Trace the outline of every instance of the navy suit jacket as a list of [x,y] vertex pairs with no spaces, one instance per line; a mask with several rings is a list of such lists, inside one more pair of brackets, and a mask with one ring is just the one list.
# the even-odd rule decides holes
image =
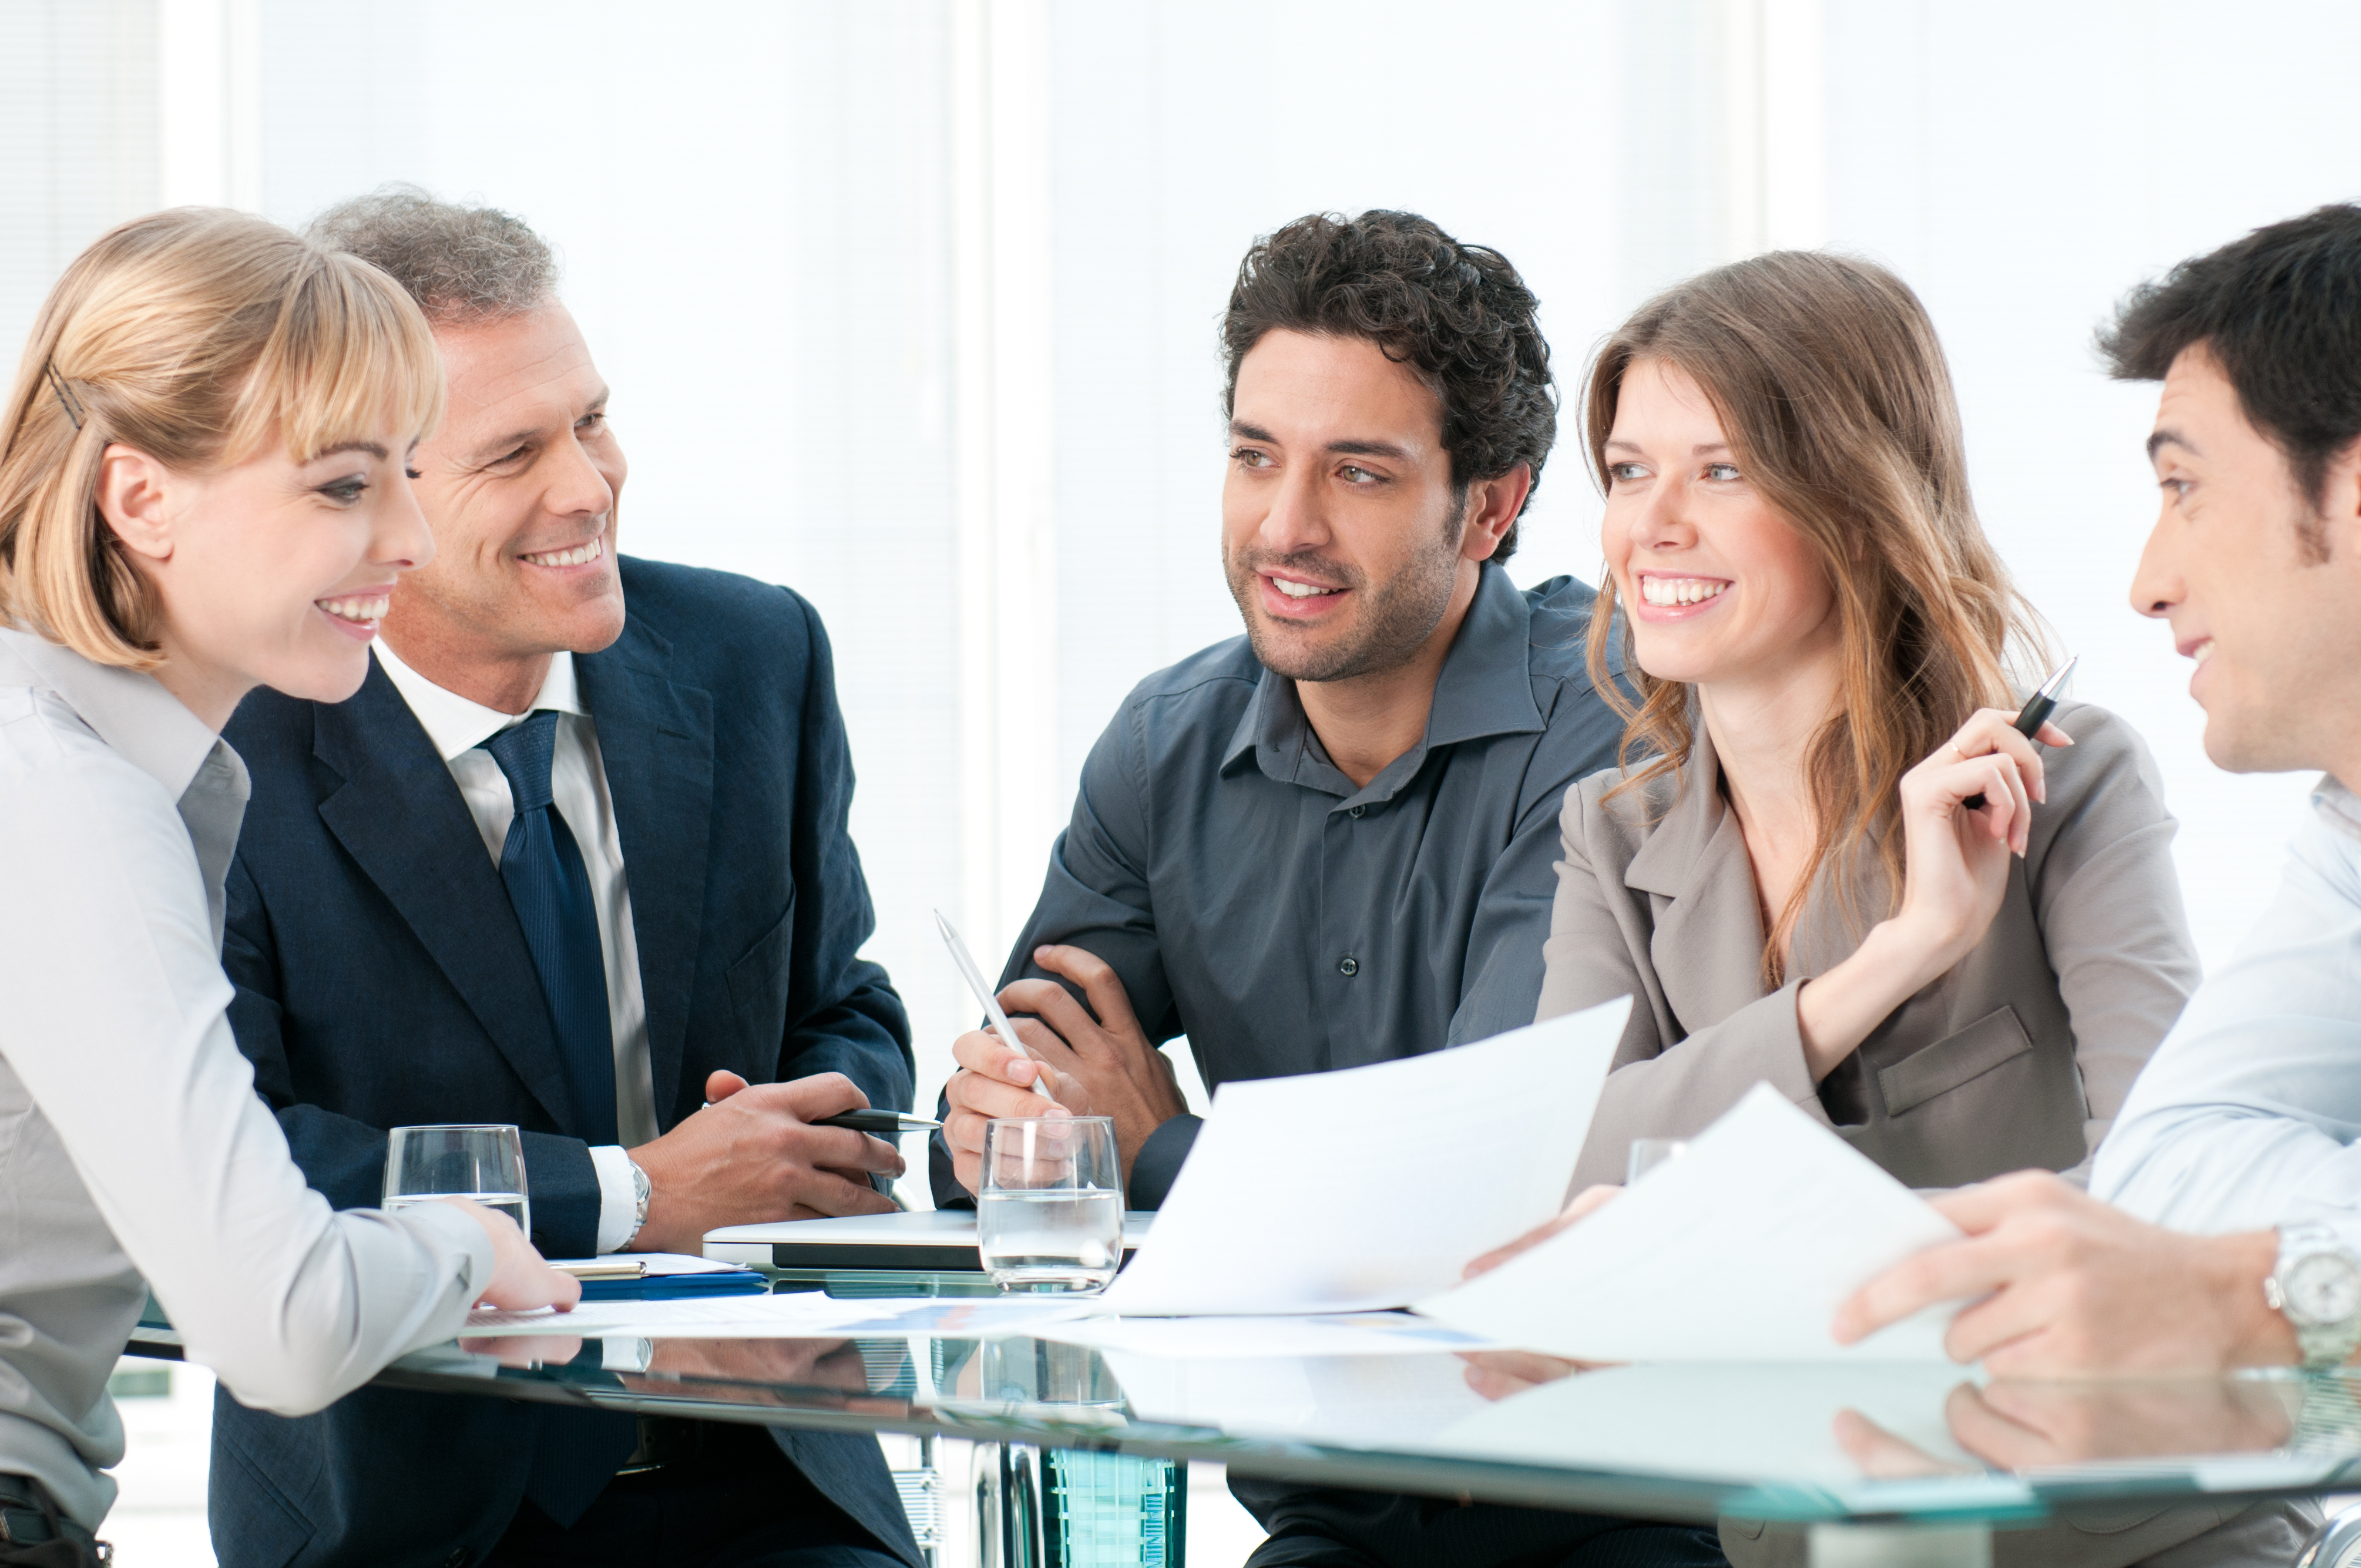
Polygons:
[[[224,963],[236,988],[231,1024],[309,1181],[340,1209],[378,1204],[389,1126],[439,1122],[515,1123],[523,1132],[535,1244],[554,1257],[593,1254],[600,1196],[587,1146],[565,1126],[568,1101],[545,1004],[508,893],[447,768],[384,671],[374,663],[359,694],[333,707],[257,690],[225,731],[251,771],[254,791],[230,877]],[[576,659],[579,695],[596,727],[629,877],[658,1119],[666,1130],[699,1108],[708,1074],[723,1068],[759,1083],[840,1070],[879,1107],[908,1108],[915,1079],[906,1014],[883,970],[856,957],[874,917],[846,818],[854,781],[824,631],[814,609],[792,591],[730,575],[621,558],[627,626],[612,647]],[[282,1420],[217,1398],[209,1508],[215,1551],[225,1568],[340,1563],[436,1565],[478,1561],[500,1537],[523,1493],[543,1406],[366,1387],[313,1417]],[[891,1552],[919,1559],[873,1438],[773,1429],[788,1458]]]

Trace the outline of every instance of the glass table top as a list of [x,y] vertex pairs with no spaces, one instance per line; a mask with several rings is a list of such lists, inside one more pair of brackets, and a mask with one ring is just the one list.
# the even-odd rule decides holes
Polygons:
[[[1317,1483],[1683,1519],[2033,1523],[2064,1508],[2218,1495],[2289,1496],[2352,1489],[2361,1481],[2361,1376],[2268,1373],[2222,1378],[2095,1382],[2004,1382],[1941,1364],[1674,1365],[1586,1369],[1520,1353],[1224,1355],[1061,1343],[1046,1331],[989,1340],[933,1333],[809,1338],[463,1338],[406,1355],[375,1379],[381,1386],[577,1404],[643,1413],[840,1430],[910,1432],[1218,1462],[1239,1471]],[[993,1296],[980,1275],[786,1272],[773,1288],[839,1299]],[[134,1337],[132,1354],[177,1355],[177,1335],[154,1318]]]

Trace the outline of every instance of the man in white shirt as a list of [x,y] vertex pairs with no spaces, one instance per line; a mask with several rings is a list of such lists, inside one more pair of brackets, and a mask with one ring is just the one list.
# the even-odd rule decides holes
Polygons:
[[2335,205],[2258,231],[2134,292],[2102,341],[2117,378],[2164,383],[2149,451],[2164,496],[2133,587],[2134,608],[2169,623],[2180,653],[2196,662],[2190,692],[2205,710],[2208,756],[2233,772],[2324,771],[2275,903],[2233,961],[2204,982],[2139,1080],[2098,1157],[2088,1197],[2046,1176],[2019,1174],[1942,1200],[1970,1239],[1925,1253],[1868,1286],[1842,1311],[1839,1334],[1849,1339],[1935,1300],[1984,1297],[1956,1318],[1947,1347],[2000,1375],[2213,1371],[2240,1365],[2343,1363],[2361,1341],[2361,808],[2352,790],[2361,784],[2361,206]]
[[[512,1122],[522,1130],[534,1234],[547,1255],[699,1250],[705,1232],[731,1223],[885,1210],[901,1159],[892,1145],[814,1121],[863,1105],[906,1108],[912,1087],[906,1018],[883,970],[857,956],[874,922],[846,819],[853,780],[826,635],[810,606],[785,587],[616,554],[617,503],[627,468],[587,341],[556,294],[550,250],[519,219],[396,187],[325,214],[313,236],[384,268],[425,308],[446,365],[450,407],[412,465],[437,557],[395,594],[361,692],[335,707],[258,692],[229,727],[255,784],[228,884],[224,965],[238,987],[231,1025],[309,1182],[344,1209],[375,1202],[392,1124]],[[917,1552],[876,1441],[368,1388],[302,1421],[217,1404],[211,1522],[224,1568],[339,1562],[776,1563],[917,1567]]]

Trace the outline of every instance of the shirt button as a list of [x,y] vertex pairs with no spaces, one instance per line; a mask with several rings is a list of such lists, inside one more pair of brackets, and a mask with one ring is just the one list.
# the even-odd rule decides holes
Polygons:
[[1348,978],[1356,975],[1358,969],[1357,961],[1352,955],[1346,955],[1340,959],[1337,966],[1339,973]]
[[1366,806],[1356,805],[1348,808],[1348,816],[1356,819],[1362,817],[1366,810]]

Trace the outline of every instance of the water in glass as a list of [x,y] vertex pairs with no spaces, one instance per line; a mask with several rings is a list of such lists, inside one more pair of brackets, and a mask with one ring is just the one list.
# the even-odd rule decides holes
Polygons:
[[1117,1171],[1112,1120],[1104,1117],[1000,1119],[987,1125],[978,1210],[979,1245],[985,1271],[1003,1290],[1095,1291],[1112,1280],[1121,1261],[1124,1201]]

